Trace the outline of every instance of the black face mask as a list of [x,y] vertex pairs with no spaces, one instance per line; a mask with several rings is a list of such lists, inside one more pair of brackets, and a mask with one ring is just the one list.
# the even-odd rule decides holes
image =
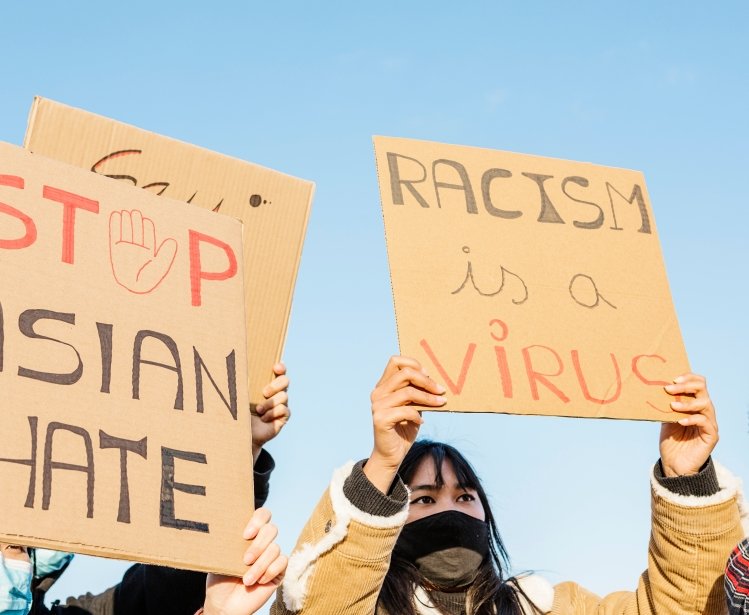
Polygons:
[[440,588],[457,588],[471,583],[477,575],[480,564],[489,554],[489,529],[487,523],[459,511],[452,510],[435,514],[418,520],[405,525],[396,543],[394,554],[414,564],[424,577]]

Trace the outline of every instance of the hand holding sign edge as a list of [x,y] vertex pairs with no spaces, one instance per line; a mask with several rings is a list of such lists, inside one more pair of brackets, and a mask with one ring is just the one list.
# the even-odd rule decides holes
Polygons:
[[692,415],[674,423],[664,423],[661,428],[660,441],[661,462],[665,476],[670,477],[697,474],[708,459],[719,439],[716,413],[707,390],[706,379],[702,376],[689,373],[675,378],[673,383],[664,387],[667,393],[676,397],[671,403],[671,409]]
[[387,493],[406,454],[415,440],[423,420],[420,413],[412,404],[433,407],[441,407],[446,403],[444,387],[430,378],[426,371],[416,359],[400,356],[392,356],[389,361],[379,381],[370,395],[374,437],[374,444],[372,452],[363,469],[366,476],[381,492]]

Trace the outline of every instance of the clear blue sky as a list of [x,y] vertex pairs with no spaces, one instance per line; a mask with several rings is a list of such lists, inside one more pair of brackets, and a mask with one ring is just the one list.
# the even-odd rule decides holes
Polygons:
[[[292,420],[282,436],[268,447],[278,461],[270,501],[287,552],[334,469],[348,459],[366,457],[371,445],[368,395],[388,356],[398,351],[371,138],[379,134],[481,146],[637,169],[645,172],[682,331],[694,371],[706,374],[722,427],[716,457],[743,477],[749,477],[749,327],[746,319],[749,210],[746,193],[749,133],[749,5],[744,2],[421,2],[315,2],[157,2],[136,0],[123,4],[70,2],[3,2],[0,17],[0,140],[21,144],[32,96],[40,95],[315,181],[317,189],[299,276],[285,356],[292,380]],[[428,415],[423,434],[455,443],[471,457],[485,481],[516,569],[535,568],[553,581],[573,579],[598,592],[633,588],[646,560],[649,520],[648,471],[657,456],[657,424],[485,415]],[[52,597],[102,589],[116,582],[125,565],[79,557],[57,585]]]

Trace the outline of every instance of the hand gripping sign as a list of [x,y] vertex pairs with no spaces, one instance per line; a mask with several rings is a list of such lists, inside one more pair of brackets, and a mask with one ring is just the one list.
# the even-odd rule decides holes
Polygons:
[[242,224],[231,218],[163,198],[5,144],[0,144],[0,388],[2,394],[1,431],[8,436],[0,444],[0,487],[3,493],[0,541],[204,570],[241,574],[242,530],[253,501],[244,302],[241,262]]
[[652,211],[643,177],[639,172],[498,151],[394,138],[375,137],[375,148],[401,353],[417,357],[447,388],[448,403],[443,410],[641,419],[672,421],[682,417],[669,409],[670,398],[661,388],[689,367],[670,295]]

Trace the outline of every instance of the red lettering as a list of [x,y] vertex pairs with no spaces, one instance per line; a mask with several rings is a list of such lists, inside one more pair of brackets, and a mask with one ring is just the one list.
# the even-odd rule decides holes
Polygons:
[[[190,265],[191,299],[193,307],[202,305],[201,280],[215,280],[217,281],[229,279],[235,275],[237,271],[237,261],[233,249],[229,245],[218,239],[194,230],[189,230],[189,249]],[[200,243],[201,241],[215,246],[223,250],[227,256],[228,260],[228,268],[220,272],[210,272],[202,270],[201,263]]]
[[[35,242],[37,235],[36,226],[31,218],[16,208],[1,202],[0,203],[0,212],[14,217],[21,221],[25,229],[25,233],[22,237],[14,239],[0,239],[0,248],[11,249],[19,249],[27,247]],[[24,179],[18,176],[8,175],[0,175],[0,186],[6,186],[24,190]]]
[[80,209],[98,214],[99,210],[99,202],[59,189],[45,185],[43,188],[43,197],[50,200],[62,203],[63,207],[62,254],[61,261],[67,263],[74,264],[74,246],[75,232],[76,210]]
[[601,399],[593,397],[590,393],[584,376],[582,370],[579,358],[579,354],[577,350],[572,350],[571,353],[572,360],[581,389],[586,400],[603,405],[616,401],[620,396],[622,389],[622,384],[620,370],[615,355],[610,353],[616,376],[616,389],[612,396],[607,399]]
[[432,362],[436,367],[441,377],[447,385],[450,390],[455,396],[461,393],[464,386],[468,370],[472,361],[476,347],[476,343],[470,343],[467,348],[463,361],[457,384],[451,379],[424,338],[420,343]]
[[512,398],[513,394],[511,376],[508,365],[506,349],[503,347],[495,346],[495,351],[502,389],[505,398]]
[[632,371],[645,385],[664,386],[671,384],[669,381],[651,380],[645,377],[640,371],[638,365],[641,359],[645,358],[652,359],[659,359],[662,363],[666,363],[665,359],[659,355],[638,355],[632,358]]
[[[540,345],[533,345],[522,349],[523,357],[531,391],[534,400],[539,400],[539,395],[537,383],[539,382],[545,386],[565,403],[571,401],[563,392],[550,381],[546,376],[557,376],[561,374],[563,370],[563,363],[557,352],[548,347]],[[539,372],[533,369],[531,356],[529,351],[534,348],[542,348],[549,351],[556,359],[558,367],[558,372],[549,374]]]
[[493,331],[490,331],[490,334],[493,339],[497,341],[503,341],[507,338],[508,334],[508,326],[502,321],[498,319],[494,319],[489,322],[490,330],[493,325],[499,325],[501,329],[501,336],[497,336]]

